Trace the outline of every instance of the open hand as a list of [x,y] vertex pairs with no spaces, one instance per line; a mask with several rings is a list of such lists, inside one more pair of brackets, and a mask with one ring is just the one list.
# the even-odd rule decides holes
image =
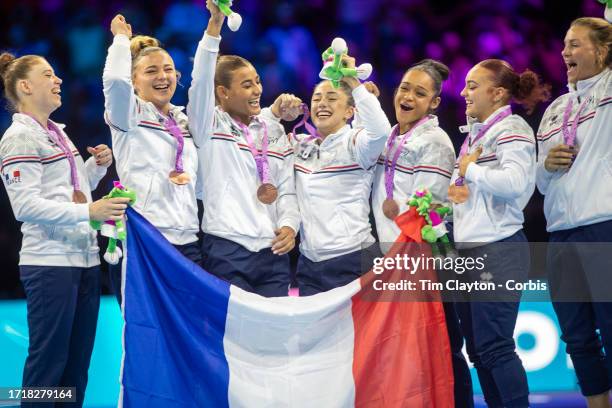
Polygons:
[[470,163],[475,163],[482,153],[483,149],[480,145],[475,151],[469,154],[464,155],[460,160],[459,167],[459,174],[461,177],[465,177],[465,174]]

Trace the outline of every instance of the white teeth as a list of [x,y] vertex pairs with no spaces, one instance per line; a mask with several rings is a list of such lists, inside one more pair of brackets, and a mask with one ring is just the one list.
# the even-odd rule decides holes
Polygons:
[[152,87],[155,89],[158,90],[164,90],[169,88],[169,85],[156,85]]

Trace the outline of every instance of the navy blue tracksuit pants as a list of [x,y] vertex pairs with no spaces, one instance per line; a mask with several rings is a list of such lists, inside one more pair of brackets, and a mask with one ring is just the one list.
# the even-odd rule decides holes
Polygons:
[[[24,366],[22,387],[76,387],[76,395],[77,403],[69,406],[82,406],[88,379],[88,371],[94,343],[100,300],[100,266],[88,268],[48,266],[20,266],[20,277],[26,294],[29,337],[28,355]],[[53,403],[35,403],[23,402],[22,407],[38,407],[53,406]]]
[[275,255],[269,247],[257,252],[251,252],[238,243],[213,235],[205,234],[202,243],[203,268],[210,273],[242,289],[267,297],[275,297],[288,296],[291,272],[289,255]]
[[[607,391],[612,387],[612,304],[612,252],[612,220],[551,233],[547,256],[547,270],[554,309],[557,315],[562,333],[562,339],[567,345],[566,349],[572,360],[582,394],[586,396],[598,395]],[[596,333],[598,328],[602,338]]]
[[[521,361],[516,353],[513,335],[519,308],[520,292],[505,292],[502,288],[502,293],[486,298],[480,298],[469,295],[455,304],[460,321],[461,329],[465,338],[468,356],[476,369],[486,403],[490,408],[513,407],[528,407],[528,387],[526,374]],[[490,279],[496,284],[505,284],[507,280],[512,279],[518,282],[527,281],[530,262],[530,250],[525,236],[522,230],[505,239],[475,248],[459,251],[462,257],[479,257],[486,254],[485,270],[491,274]],[[469,282],[482,281],[481,271],[475,269],[464,273],[461,278]]]
[[373,244],[367,248],[326,260],[317,262],[312,261],[301,254],[299,256],[296,275],[300,292],[300,296],[308,296],[312,295],[346,285],[361,276],[372,268],[374,258],[382,256],[378,244]]

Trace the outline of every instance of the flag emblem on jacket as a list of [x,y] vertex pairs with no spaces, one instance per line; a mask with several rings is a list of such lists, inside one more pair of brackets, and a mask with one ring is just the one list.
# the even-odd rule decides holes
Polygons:
[[20,170],[14,170],[11,175],[11,172],[7,172],[5,175],[5,180],[7,185],[10,185],[16,183],[21,182],[20,174]]

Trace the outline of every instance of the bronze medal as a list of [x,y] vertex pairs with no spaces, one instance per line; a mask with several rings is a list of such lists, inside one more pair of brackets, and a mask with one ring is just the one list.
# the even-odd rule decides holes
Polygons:
[[466,184],[459,185],[451,184],[448,190],[448,197],[450,201],[456,204],[460,204],[466,202],[469,196],[469,190]]
[[75,190],[73,191],[72,200],[75,204],[76,203],[80,204],[87,203],[87,198],[83,192],[79,190]]
[[257,190],[257,197],[259,201],[265,204],[272,204],[277,198],[278,194],[278,190],[273,184],[269,183],[261,184]]
[[398,216],[399,212],[399,207],[397,203],[394,199],[390,198],[388,198],[383,201],[382,207],[383,213],[388,219],[393,220]]
[[169,178],[172,183],[179,185],[185,185],[189,183],[190,182],[190,178],[188,174],[184,172],[180,172],[180,173],[174,170],[170,172]]

